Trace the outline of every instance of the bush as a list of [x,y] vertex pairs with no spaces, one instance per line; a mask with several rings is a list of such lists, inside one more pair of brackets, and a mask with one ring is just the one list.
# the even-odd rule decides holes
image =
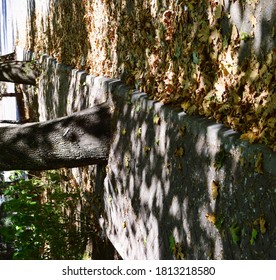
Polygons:
[[0,229],[0,236],[3,243],[12,245],[12,259],[82,259],[84,253],[87,240],[87,231],[81,226],[81,222],[78,218],[76,204],[80,195],[80,191],[76,188],[65,189],[60,177],[61,175],[56,171],[46,171],[41,178],[32,175],[29,179],[18,179],[10,184],[6,184],[4,192],[5,200],[3,206],[5,215],[2,218],[2,226]]

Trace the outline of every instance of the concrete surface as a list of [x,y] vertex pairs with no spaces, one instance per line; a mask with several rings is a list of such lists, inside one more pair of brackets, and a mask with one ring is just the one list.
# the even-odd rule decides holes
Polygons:
[[[188,116],[184,113],[148,99],[145,93],[133,92],[119,81],[106,78],[89,76],[82,72],[57,63],[46,55],[42,57],[45,74],[40,83],[38,94],[40,121],[72,113],[101,102],[110,102],[114,109],[114,135],[107,167],[98,165],[94,185],[102,201],[103,210],[100,220],[107,235],[123,258],[128,259],[173,259],[177,257],[187,259],[276,259],[276,209],[275,205],[276,191],[276,154],[261,145],[251,145],[239,139],[239,134],[205,118]],[[217,195],[214,194],[214,186],[217,186]],[[259,226],[262,219],[264,227]],[[252,237],[256,232],[258,236]]]

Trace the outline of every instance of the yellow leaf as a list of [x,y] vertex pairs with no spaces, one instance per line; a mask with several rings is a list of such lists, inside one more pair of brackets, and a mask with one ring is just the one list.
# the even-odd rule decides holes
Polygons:
[[184,149],[181,147],[178,148],[177,147],[174,153],[177,157],[182,157],[184,154]]
[[189,101],[181,103],[181,107],[185,112],[191,105],[191,103]]
[[122,136],[123,135],[126,135],[126,129],[124,127],[121,131]]
[[147,153],[152,149],[150,147],[146,146],[145,145],[144,150],[145,154],[149,154]]
[[253,28],[256,26],[257,21],[254,15],[251,15],[249,19],[250,19],[251,24]]
[[185,135],[186,127],[182,127],[178,129],[179,133],[180,136],[183,137]]
[[260,226],[260,230],[262,234],[265,234],[266,230],[266,222],[264,218],[262,217],[260,217],[259,222]]
[[206,216],[207,220],[213,224],[217,223],[216,222],[216,216],[213,214],[215,213],[211,214],[206,214]]
[[219,186],[217,182],[213,181],[212,180],[211,190],[212,198],[215,200],[218,196],[218,190]]
[[124,161],[126,169],[127,167],[128,169],[129,165],[130,160],[128,156],[125,156],[125,160]]
[[166,165],[166,174],[169,175],[170,173],[170,163],[167,162]]
[[179,250],[176,255],[176,259],[179,260],[184,260],[184,255],[182,251],[180,250]]
[[160,123],[160,117],[156,114],[155,114],[153,119],[153,123],[157,125],[161,124]]
[[260,227],[260,231],[263,235],[264,234],[266,233],[266,221],[264,217],[262,216],[260,217],[253,222],[254,225],[259,225]]
[[138,129],[136,133],[137,136],[140,137],[141,137],[142,132],[142,128],[141,127],[139,128]]
[[188,108],[187,112],[188,114],[192,114],[196,112],[197,108],[197,107],[195,104],[193,105],[192,106]]
[[243,133],[240,137],[241,140],[246,140],[250,142],[248,143],[252,143],[251,144],[257,141],[258,139],[258,135],[257,137],[256,133],[250,132],[246,132],[248,133]]

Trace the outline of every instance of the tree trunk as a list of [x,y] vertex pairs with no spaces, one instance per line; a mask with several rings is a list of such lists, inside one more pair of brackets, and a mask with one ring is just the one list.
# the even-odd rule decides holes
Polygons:
[[0,58],[0,62],[2,62],[14,60],[16,59],[16,53],[14,52],[10,53],[9,53],[5,55],[1,55]]
[[0,124],[0,171],[15,170],[40,170],[55,169],[63,167],[75,167],[106,162],[109,152],[109,147],[111,135],[111,116],[109,108],[105,103],[94,107],[74,114],[70,116],[57,119],[41,123],[35,123],[19,125],[10,125]]
[[9,61],[5,62],[0,62],[0,81],[11,82],[19,84],[37,85],[36,84],[36,80],[40,74],[40,72],[38,68],[38,66],[35,62],[29,61],[24,62],[22,61]]

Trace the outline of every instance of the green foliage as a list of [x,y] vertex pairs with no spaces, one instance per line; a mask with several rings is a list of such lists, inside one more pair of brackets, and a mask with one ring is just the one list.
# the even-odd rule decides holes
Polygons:
[[234,226],[233,224],[230,228],[230,232],[233,243],[237,245],[238,244],[239,244],[241,237],[241,228],[238,226],[234,224]]
[[257,238],[258,233],[256,229],[254,228],[253,227],[251,234],[250,244],[252,245],[256,243],[255,242]]
[[[13,259],[81,259],[85,250],[83,241],[86,237],[80,229],[78,221],[75,220],[77,207],[74,205],[79,195],[77,189],[65,192],[61,182],[60,175],[55,171],[49,171],[41,178],[33,177],[27,180],[19,179],[13,183],[6,186],[4,193],[6,200],[4,204],[4,211],[7,216],[1,220],[3,225],[0,229],[0,234],[3,240],[7,244],[12,244],[14,250]],[[67,216],[68,211],[72,214]],[[18,174],[15,174],[16,179]]]

